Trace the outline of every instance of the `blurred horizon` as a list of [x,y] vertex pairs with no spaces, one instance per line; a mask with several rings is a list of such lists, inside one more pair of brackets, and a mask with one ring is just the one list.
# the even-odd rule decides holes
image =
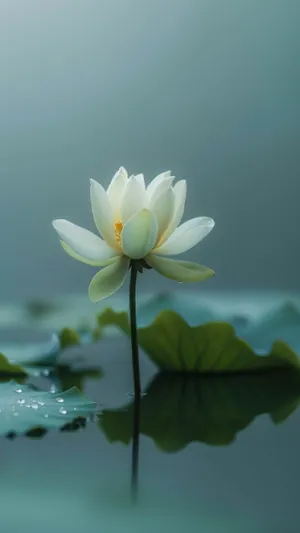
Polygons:
[[[1,111],[1,181],[0,212],[2,257],[0,267],[2,300],[13,300],[64,293],[85,292],[95,270],[72,260],[63,252],[51,223],[54,218],[64,218],[94,231],[89,202],[89,178],[93,177],[106,186],[121,164],[131,173],[144,172],[147,182],[163,170],[171,169],[176,178],[188,180],[188,193],[184,219],[205,215],[215,218],[216,227],[204,241],[180,258],[198,261],[216,271],[216,277],[202,284],[185,285],[192,290],[271,289],[293,291],[300,290],[299,274],[300,258],[298,230],[300,226],[299,136],[300,130],[299,82],[300,78],[298,52],[300,41],[298,25],[300,6],[296,0],[244,0],[153,0],[147,3],[134,0],[37,1],[2,0],[0,5]],[[177,284],[150,272],[140,279],[140,291],[178,288]]]

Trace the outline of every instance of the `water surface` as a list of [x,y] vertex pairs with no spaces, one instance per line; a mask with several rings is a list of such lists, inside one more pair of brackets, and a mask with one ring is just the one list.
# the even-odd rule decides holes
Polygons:
[[[162,450],[148,436],[140,435],[137,497],[134,503],[131,488],[132,464],[132,444],[109,443],[97,420],[90,421],[85,428],[72,432],[51,431],[39,439],[19,437],[13,440],[1,438],[2,468],[0,491],[2,502],[1,522],[7,532],[32,531],[79,531],[93,532],[98,529],[107,532],[127,531],[146,532],[150,531],[199,532],[265,532],[298,531],[298,461],[300,412],[295,411],[283,424],[274,424],[268,414],[259,415],[248,427],[238,432],[232,443],[212,446],[202,442],[193,442],[179,450],[169,451]],[[99,404],[101,411],[129,405],[133,398],[128,394],[132,389],[129,346],[127,339],[102,340],[98,345],[84,347],[85,355],[90,364],[99,362],[104,373],[102,379],[84,379],[84,393]],[[142,354],[141,366],[144,389],[157,370]],[[184,425],[189,416],[188,403],[183,405],[178,396],[173,408]],[[154,425],[170,398],[166,396],[151,414],[150,426]],[[173,440],[174,427],[168,427],[171,418],[168,414],[163,432]],[[33,381],[48,388],[50,381],[34,377]],[[117,434],[123,429],[116,425]],[[220,417],[224,406],[220,403]]]

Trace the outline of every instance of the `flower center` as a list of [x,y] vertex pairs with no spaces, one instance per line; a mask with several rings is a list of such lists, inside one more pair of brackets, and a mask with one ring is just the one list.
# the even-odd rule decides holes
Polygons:
[[121,241],[121,234],[123,227],[123,223],[119,221],[114,224],[114,230],[117,242],[120,243]]

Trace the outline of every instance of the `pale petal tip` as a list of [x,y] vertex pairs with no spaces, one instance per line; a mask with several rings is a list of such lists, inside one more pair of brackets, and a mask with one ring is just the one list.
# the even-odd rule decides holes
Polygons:
[[128,178],[128,173],[125,167],[124,166],[120,166],[115,175],[118,176],[124,176],[122,177]]
[[65,221],[61,219],[56,219],[52,221],[52,225],[55,230],[58,231],[60,226],[61,226],[61,223]]
[[174,189],[177,190],[182,188],[181,194],[186,194],[187,185],[187,181],[184,179],[181,180],[177,181],[175,185],[174,184]]
[[162,173],[162,174],[164,178],[168,178],[170,180],[174,181],[175,177],[172,173],[171,170],[169,170],[167,171]]

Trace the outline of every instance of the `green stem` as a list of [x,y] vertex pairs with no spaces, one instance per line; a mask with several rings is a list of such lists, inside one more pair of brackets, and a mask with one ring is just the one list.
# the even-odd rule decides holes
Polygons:
[[132,499],[133,503],[136,503],[138,494],[138,483],[139,449],[139,444],[140,422],[140,403],[141,399],[140,395],[135,395],[134,400],[133,426],[132,429],[132,461],[131,484],[131,489]]
[[129,302],[130,310],[130,321],[131,337],[132,359],[133,372],[134,384],[134,392],[135,396],[140,396],[141,392],[140,380],[139,359],[139,355],[137,333],[136,306],[136,286],[138,270],[135,261],[132,261],[131,267],[130,286]]

